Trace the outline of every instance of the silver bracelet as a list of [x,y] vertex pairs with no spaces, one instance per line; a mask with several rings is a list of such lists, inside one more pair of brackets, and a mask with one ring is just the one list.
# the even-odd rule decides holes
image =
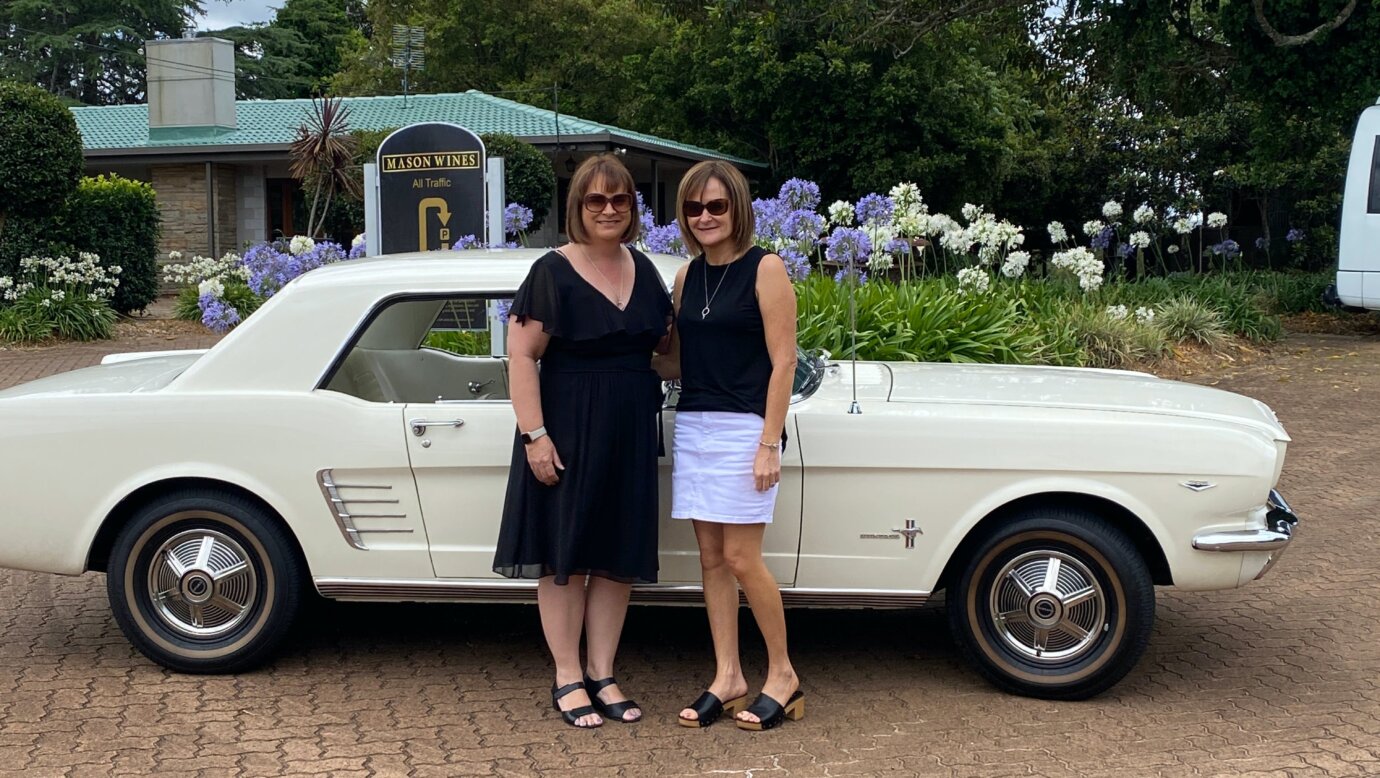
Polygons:
[[780,442],[770,443],[763,441],[759,441],[760,446],[772,449],[779,449],[781,446]]

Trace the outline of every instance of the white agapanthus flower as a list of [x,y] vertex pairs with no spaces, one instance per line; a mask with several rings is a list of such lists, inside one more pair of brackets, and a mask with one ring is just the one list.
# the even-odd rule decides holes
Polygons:
[[854,208],[853,204],[843,200],[839,200],[831,204],[828,209],[828,213],[830,222],[839,226],[848,226],[853,223],[854,213]]
[[1123,212],[1121,204],[1114,201],[1107,201],[1102,208],[1102,213],[1105,218],[1111,221],[1114,221],[1120,218]]
[[353,239],[351,245],[352,248],[357,248],[365,243],[366,239],[365,235],[362,233],[356,235]]
[[1137,224],[1145,224],[1153,222],[1156,217],[1155,211],[1147,204],[1143,204],[1136,209],[1133,214],[1133,218]]
[[1065,251],[1057,252],[1051,257],[1050,264],[1057,269],[1067,270],[1075,275],[1079,280],[1080,287],[1086,291],[1092,291],[1098,289],[1102,285],[1104,268],[1101,260],[1086,247],[1077,247]]
[[1068,235],[1066,229],[1062,223],[1057,221],[1053,221],[1048,224],[1047,229],[1052,241],[1056,243],[1062,243],[1068,240]]
[[1141,249],[1149,247],[1151,243],[1151,237],[1146,231],[1135,231],[1129,238],[1129,242],[1134,248]]
[[1178,245],[1171,245],[1167,248],[1167,252],[1171,254],[1176,254],[1180,250]]
[[966,252],[971,248],[972,242],[971,238],[967,231],[962,229],[951,229],[941,235],[940,242],[943,247],[952,251],[959,252]]
[[1009,278],[1018,278],[1023,276],[1028,267],[1030,259],[1030,253],[1023,251],[1013,251],[1007,257],[1003,263],[1001,270],[1002,274]]
[[961,226],[951,217],[946,214],[940,213],[932,216],[929,224],[930,230],[930,234],[939,235],[943,235],[957,230],[961,230]]
[[980,267],[967,267],[960,269],[957,273],[959,291],[964,294],[981,294],[987,292],[990,287],[990,276]]
[[1105,228],[1105,224],[1100,220],[1091,220],[1084,223],[1083,228],[1084,234],[1089,237],[1093,237],[1097,235]]
[[315,245],[314,240],[307,236],[297,235],[292,238],[289,244],[289,250],[292,255],[300,255],[312,250]]
[[198,286],[198,297],[204,297],[208,296],[219,299],[224,295],[224,285],[220,280],[214,279],[209,279],[201,282]]
[[975,220],[983,213],[983,209],[979,206],[971,203],[965,203],[961,210],[963,217],[970,222]]
[[919,208],[922,204],[923,200],[917,185],[911,182],[904,182],[896,184],[890,191],[889,195],[898,213],[909,213]]
[[1228,220],[1226,214],[1219,212],[1213,212],[1207,215],[1207,225],[1212,228],[1221,228],[1226,226]]
[[1143,306],[1137,308],[1135,311],[1135,315],[1138,322],[1142,324],[1149,324],[1154,321],[1155,315],[1154,310]]
[[1111,318],[1117,320],[1125,320],[1129,314],[1127,306],[1119,304],[1106,307],[1106,315]]
[[1181,235],[1191,233],[1194,227],[1191,220],[1186,217],[1179,217],[1172,222],[1172,227],[1175,232]]
[[55,290],[51,292],[51,297],[54,302],[62,302],[65,298],[67,293],[63,290]]

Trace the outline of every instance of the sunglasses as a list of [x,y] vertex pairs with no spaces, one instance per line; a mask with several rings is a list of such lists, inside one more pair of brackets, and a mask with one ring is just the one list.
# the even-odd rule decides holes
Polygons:
[[704,202],[689,200],[684,201],[684,214],[690,218],[697,218],[705,211],[714,216],[722,216],[728,212],[730,204],[728,199],[720,198]]
[[601,193],[589,193],[584,196],[582,200],[585,209],[592,213],[601,213],[611,203],[616,213],[625,213],[631,210],[634,200],[633,195],[626,193],[620,193],[609,196]]

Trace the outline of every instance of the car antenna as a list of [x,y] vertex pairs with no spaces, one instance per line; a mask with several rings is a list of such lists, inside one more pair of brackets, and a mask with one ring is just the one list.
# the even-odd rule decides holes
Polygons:
[[857,397],[857,381],[856,312],[855,289],[858,281],[858,277],[855,271],[848,273],[849,285],[850,331],[851,338],[852,382],[852,400],[848,411],[849,415],[862,413]]

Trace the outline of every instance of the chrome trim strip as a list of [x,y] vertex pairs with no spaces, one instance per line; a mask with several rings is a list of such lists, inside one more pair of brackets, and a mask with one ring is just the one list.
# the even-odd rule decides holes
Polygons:
[[392,485],[376,484],[342,484],[334,481],[331,469],[323,469],[317,473],[316,479],[329,508],[345,540],[354,548],[360,550],[369,550],[362,538],[362,534],[413,534],[415,529],[407,528],[360,528],[355,525],[354,519],[406,519],[408,514],[370,513],[351,513],[347,505],[357,503],[382,504],[399,504],[399,499],[376,498],[356,499],[348,500],[340,496],[340,489],[375,489],[392,490]]
[[[314,578],[317,591],[326,598],[355,601],[422,601],[535,602],[537,582],[525,580],[472,580],[332,578]],[[845,589],[816,589],[787,587],[781,589],[783,603],[789,607],[840,608],[909,608],[924,605],[930,597],[930,592],[907,590]],[[644,604],[676,604],[697,605],[703,602],[702,588],[697,585],[651,585],[632,588],[632,602]],[[740,603],[746,603],[745,598],[740,591]]]

